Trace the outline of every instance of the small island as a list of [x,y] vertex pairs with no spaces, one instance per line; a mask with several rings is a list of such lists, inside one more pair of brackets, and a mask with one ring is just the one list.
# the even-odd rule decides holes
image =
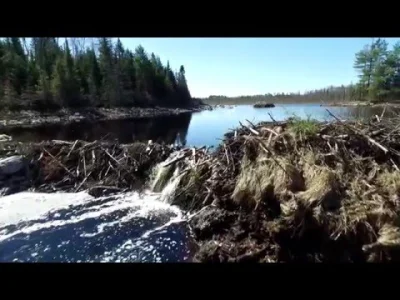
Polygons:
[[276,106],[272,103],[268,103],[260,102],[253,105],[254,108],[272,108]]

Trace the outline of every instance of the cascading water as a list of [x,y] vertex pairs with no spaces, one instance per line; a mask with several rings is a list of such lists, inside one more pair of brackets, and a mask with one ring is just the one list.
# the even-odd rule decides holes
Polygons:
[[[182,175],[179,167],[169,166],[168,173],[161,163],[155,170],[155,177],[151,183],[152,190],[141,194],[135,192],[104,197],[94,198],[85,192],[75,193],[59,193],[49,194],[24,192],[0,198],[0,262],[21,261],[48,262],[171,262],[190,261],[195,245],[191,242],[190,233],[182,211],[178,208],[169,204],[172,197]],[[172,157],[165,162],[171,161]]]

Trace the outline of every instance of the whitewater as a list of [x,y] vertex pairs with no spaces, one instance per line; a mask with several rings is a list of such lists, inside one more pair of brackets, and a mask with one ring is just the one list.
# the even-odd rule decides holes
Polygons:
[[[164,198],[162,193],[154,193],[149,191],[140,194],[135,192],[97,198],[91,196],[85,192],[75,193],[55,193],[51,194],[24,192],[7,196],[0,198],[0,262],[183,262],[190,261],[195,250],[195,245],[191,237],[187,222],[188,218],[178,207],[170,205]],[[171,190],[167,183],[165,190]]]

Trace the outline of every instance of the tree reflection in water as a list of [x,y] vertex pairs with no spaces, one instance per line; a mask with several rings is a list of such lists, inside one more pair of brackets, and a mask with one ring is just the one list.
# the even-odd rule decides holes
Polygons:
[[192,116],[192,113],[175,116],[160,117],[131,120],[120,120],[106,121],[94,123],[84,122],[65,125],[48,125],[35,128],[15,128],[7,130],[7,134],[11,135],[14,140],[26,142],[30,141],[37,142],[44,140],[78,140],[76,139],[91,141],[102,139],[109,140],[117,140],[121,143],[130,143],[134,141],[143,141],[152,140],[156,142],[171,144],[177,143],[178,145],[185,146],[188,130]]

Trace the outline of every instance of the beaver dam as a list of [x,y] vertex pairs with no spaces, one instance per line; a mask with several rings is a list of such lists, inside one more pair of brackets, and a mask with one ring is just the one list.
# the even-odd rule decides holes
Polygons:
[[224,140],[216,150],[211,152],[206,148],[177,149],[166,145],[137,143],[130,145],[97,141],[91,143],[80,141],[71,142],[55,141],[38,144],[18,144],[10,142],[2,142],[3,155],[14,157],[20,155],[28,162],[29,186],[33,190],[48,191],[66,190],[73,191],[88,190],[95,194],[141,188],[163,193],[162,200],[190,212],[189,223],[199,247],[194,257],[196,262],[375,262],[400,260],[400,197],[400,130],[398,119],[387,119],[376,116],[368,122],[340,121],[322,123],[310,120],[291,119],[285,122],[240,123],[240,127],[226,134]]

